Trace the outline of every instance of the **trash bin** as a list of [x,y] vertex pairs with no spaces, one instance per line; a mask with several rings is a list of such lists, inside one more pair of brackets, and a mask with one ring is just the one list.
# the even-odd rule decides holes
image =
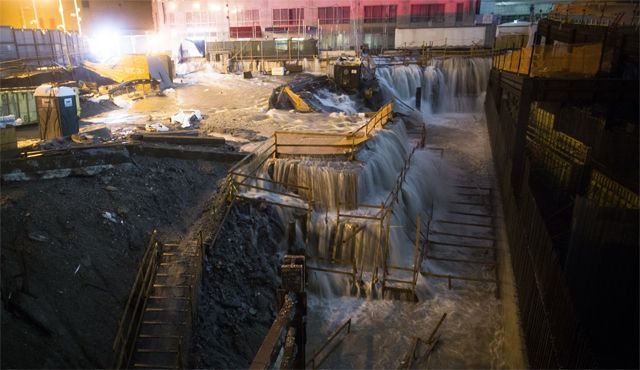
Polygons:
[[74,90],[69,87],[55,87],[49,84],[45,84],[38,87],[35,91],[34,95],[36,103],[39,124],[40,138],[46,140],[64,136],[68,136],[79,133],[79,120],[77,116],[77,104]]

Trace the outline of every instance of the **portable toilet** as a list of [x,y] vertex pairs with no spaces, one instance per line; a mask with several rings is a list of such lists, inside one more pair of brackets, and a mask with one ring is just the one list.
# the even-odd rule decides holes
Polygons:
[[79,133],[79,120],[77,114],[77,104],[75,91],[69,87],[55,87],[49,84],[45,84],[38,87],[35,91],[34,95],[36,103],[39,124],[40,138],[46,140],[64,136],[68,136]]

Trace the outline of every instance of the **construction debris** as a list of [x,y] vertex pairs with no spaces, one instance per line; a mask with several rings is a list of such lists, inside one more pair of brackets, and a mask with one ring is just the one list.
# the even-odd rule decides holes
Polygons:
[[191,127],[192,122],[200,121],[203,118],[201,112],[198,110],[180,110],[178,113],[171,117],[171,123],[179,123],[181,128],[187,128]]
[[154,124],[149,124],[145,125],[145,130],[151,132],[165,132],[169,131],[169,128],[166,126],[160,123],[152,123]]

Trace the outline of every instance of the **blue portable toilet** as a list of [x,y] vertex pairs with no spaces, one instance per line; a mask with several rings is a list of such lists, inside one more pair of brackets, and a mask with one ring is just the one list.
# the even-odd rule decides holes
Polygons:
[[63,86],[56,87],[49,84],[45,84],[38,87],[35,91],[34,95],[36,103],[39,125],[40,139],[47,140],[79,133],[79,120],[77,114],[78,109],[76,99],[76,93],[72,88]]

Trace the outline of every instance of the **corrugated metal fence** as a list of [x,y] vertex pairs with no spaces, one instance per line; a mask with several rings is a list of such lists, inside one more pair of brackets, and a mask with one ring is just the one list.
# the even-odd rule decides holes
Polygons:
[[0,29],[0,62],[17,61],[22,61],[25,65],[30,67],[49,66],[57,64],[64,65],[79,65],[84,58],[89,49],[85,39],[81,37],[75,32],[65,32],[57,30],[49,30],[15,29],[10,27],[2,26]]

